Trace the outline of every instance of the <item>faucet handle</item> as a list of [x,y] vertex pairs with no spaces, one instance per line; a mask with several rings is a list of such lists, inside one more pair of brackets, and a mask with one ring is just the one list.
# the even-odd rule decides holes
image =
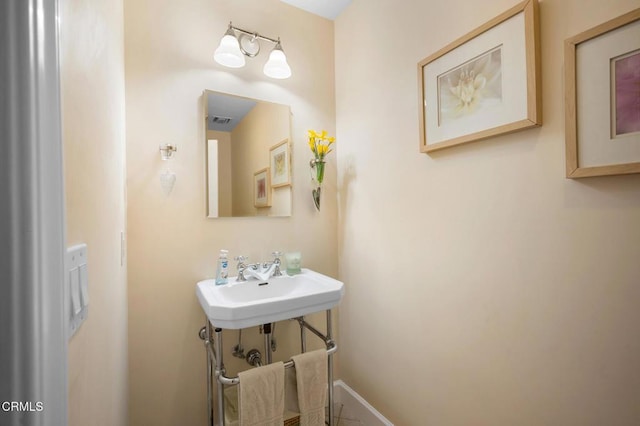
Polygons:
[[248,256],[240,255],[239,256],[235,256],[234,259],[238,262],[237,264],[237,268],[238,272],[237,281],[246,281],[246,279],[244,276],[244,271],[247,267],[247,264],[245,263],[249,258]]
[[273,251],[272,254],[274,258],[273,262],[275,265],[275,269],[273,275],[276,276],[282,276],[282,272],[280,270],[281,261],[280,258],[281,257],[283,253],[279,251]]
[[235,256],[234,259],[235,260],[238,262],[237,267],[238,269],[246,266],[246,262],[247,262],[249,258],[248,256],[240,255],[239,256]]

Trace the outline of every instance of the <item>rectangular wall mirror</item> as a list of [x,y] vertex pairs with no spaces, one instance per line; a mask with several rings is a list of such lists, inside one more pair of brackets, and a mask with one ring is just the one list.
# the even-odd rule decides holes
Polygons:
[[273,217],[292,216],[291,145],[291,112],[289,106],[207,90],[205,90],[203,96],[206,129],[205,136],[207,159],[206,163],[207,189],[207,218],[260,216]]

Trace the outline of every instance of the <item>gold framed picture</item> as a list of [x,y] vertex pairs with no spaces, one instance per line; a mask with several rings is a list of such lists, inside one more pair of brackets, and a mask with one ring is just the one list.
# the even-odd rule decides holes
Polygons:
[[565,132],[566,154],[566,178],[573,178],[640,173],[640,71],[640,8],[581,33],[565,41]]
[[264,207],[271,207],[271,194],[270,177],[269,168],[267,167],[258,171],[254,173],[254,206],[259,208]]
[[288,139],[286,139],[270,148],[270,167],[271,187],[274,188],[284,186],[291,185],[290,150],[290,145]]
[[418,63],[420,115],[420,151],[426,153],[515,131],[541,125],[542,118],[540,96],[541,89],[540,78],[538,7],[537,0],[526,0],[452,43]]

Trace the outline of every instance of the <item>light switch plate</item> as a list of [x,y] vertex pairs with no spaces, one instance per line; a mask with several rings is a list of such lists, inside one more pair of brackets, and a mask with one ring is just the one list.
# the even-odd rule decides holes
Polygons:
[[72,337],[87,317],[88,313],[89,294],[88,281],[88,265],[87,244],[80,244],[67,248],[67,277],[68,301],[69,305],[68,314],[68,339]]
[[80,294],[80,279],[79,268],[74,268],[69,271],[70,288],[71,298],[71,313],[72,317],[79,316],[82,309]]

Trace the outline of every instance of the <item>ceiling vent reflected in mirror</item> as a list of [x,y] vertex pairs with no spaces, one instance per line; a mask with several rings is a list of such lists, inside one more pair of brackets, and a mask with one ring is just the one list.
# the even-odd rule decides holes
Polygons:
[[207,129],[215,131],[231,132],[257,104],[256,100],[247,98],[235,97],[224,94],[211,92],[207,100],[208,115],[207,120]]
[[231,122],[232,118],[228,117],[223,117],[215,116],[211,118],[214,125],[217,124],[227,124]]

